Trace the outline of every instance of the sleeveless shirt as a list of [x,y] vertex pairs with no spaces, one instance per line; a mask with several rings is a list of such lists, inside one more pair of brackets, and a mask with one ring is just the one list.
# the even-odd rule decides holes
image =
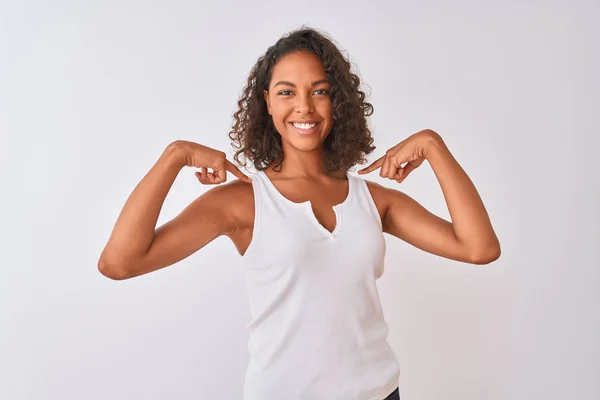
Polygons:
[[386,246],[380,216],[364,179],[348,174],[349,191],[345,201],[333,207],[337,224],[331,233],[314,216],[311,201],[299,203],[293,202],[282,195],[264,172],[260,170],[251,175],[255,204],[254,229],[251,242],[242,259],[251,319],[246,327],[249,332],[248,348],[250,357],[245,376],[243,400],[381,400],[393,392],[399,384],[399,364],[395,354],[387,342],[388,326],[384,318],[376,283],[383,273]]

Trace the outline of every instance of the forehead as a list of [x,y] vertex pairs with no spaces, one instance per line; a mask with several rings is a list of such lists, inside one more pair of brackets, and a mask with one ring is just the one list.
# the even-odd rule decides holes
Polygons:
[[324,68],[318,56],[312,53],[304,51],[297,51],[286,55],[280,59],[274,67],[272,73],[271,82],[276,82],[279,80],[285,80],[292,81],[296,83],[300,83],[304,81],[308,81],[312,82],[316,79],[326,79],[326,74]]

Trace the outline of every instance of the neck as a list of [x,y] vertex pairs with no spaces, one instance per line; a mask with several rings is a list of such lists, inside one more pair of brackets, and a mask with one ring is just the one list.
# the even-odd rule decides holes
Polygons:
[[[289,178],[309,178],[334,177],[345,178],[345,171],[330,172],[326,170],[324,161],[323,152],[315,150],[310,152],[284,152],[284,158],[279,171],[272,171],[276,174],[282,177]],[[275,164],[273,163],[266,168],[272,170]]]

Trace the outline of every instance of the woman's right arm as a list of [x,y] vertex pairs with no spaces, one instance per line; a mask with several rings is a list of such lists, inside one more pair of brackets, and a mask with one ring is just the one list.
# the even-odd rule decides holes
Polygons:
[[[251,181],[225,158],[225,153],[192,142],[176,141],[168,146],[155,164],[135,188],[127,200],[119,216],[108,241],[98,261],[98,268],[101,273],[109,278],[118,280],[127,279],[154,271],[173,264],[192,254],[216,238],[232,229],[235,223],[227,205],[227,184],[216,187],[204,193],[195,200],[176,217],[156,230],[156,224],[165,199],[180,170],[185,166],[203,168],[201,183],[212,184],[225,182],[227,170],[245,181]],[[205,172],[207,167],[214,168],[214,174]]]

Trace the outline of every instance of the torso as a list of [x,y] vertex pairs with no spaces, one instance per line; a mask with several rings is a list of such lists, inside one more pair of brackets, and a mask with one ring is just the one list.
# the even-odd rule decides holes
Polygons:
[[[296,203],[311,201],[315,217],[324,228],[331,232],[335,228],[336,220],[332,207],[337,204],[342,203],[348,194],[348,183],[343,173],[339,179],[335,178],[330,179],[326,182],[318,183],[296,179],[292,180],[278,177],[277,174],[268,170],[264,170],[265,173],[283,196]],[[231,188],[236,192],[230,197],[236,200],[230,204],[236,216],[236,226],[227,235],[233,242],[240,255],[244,254],[252,239],[254,223],[254,197],[252,185],[239,180],[232,183]],[[385,188],[378,184],[365,180],[378,210],[381,220],[384,220],[387,207]]]
[[[253,175],[254,183],[232,181],[240,190],[220,198],[219,204],[226,206],[226,218],[238,214],[228,223],[239,227],[229,235],[241,255],[245,285],[250,306],[251,319],[246,326],[250,332],[248,346],[250,357],[245,376],[244,395],[250,399],[296,398],[323,398],[384,399],[398,384],[399,362],[386,340],[388,328],[384,318],[375,282],[383,275],[386,244],[378,218],[383,222],[386,198],[391,199],[389,189],[372,184],[359,177],[347,173],[311,178],[287,178],[267,170]],[[260,214],[255,216],[254,192],[260,205]],[[253,232],[256,217],[257,230]]]

